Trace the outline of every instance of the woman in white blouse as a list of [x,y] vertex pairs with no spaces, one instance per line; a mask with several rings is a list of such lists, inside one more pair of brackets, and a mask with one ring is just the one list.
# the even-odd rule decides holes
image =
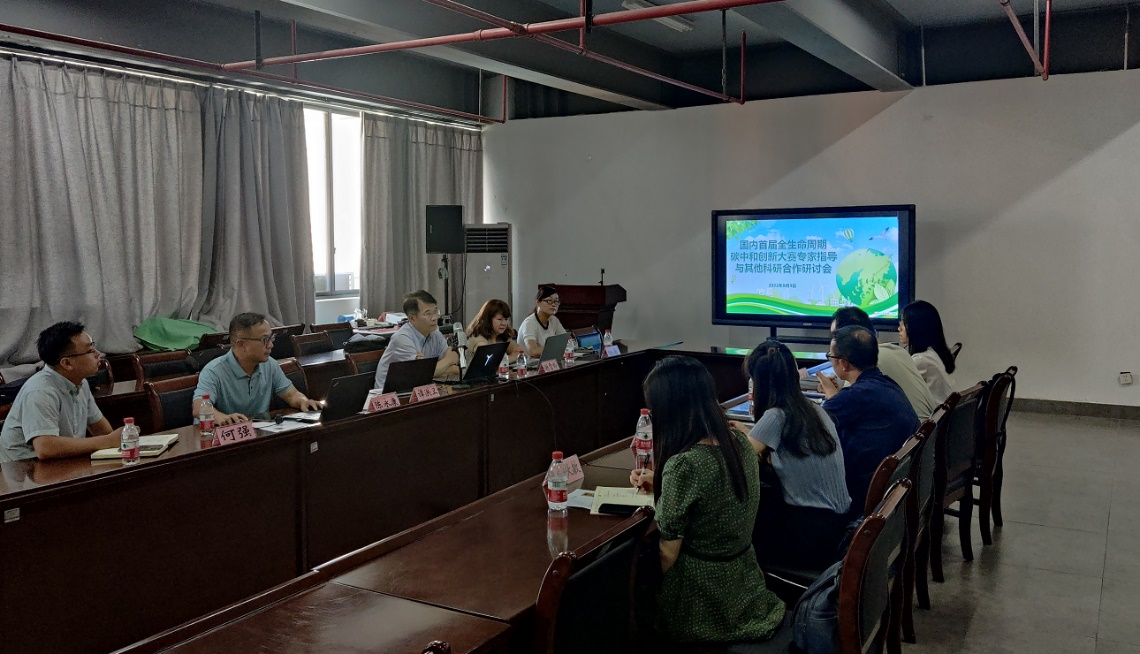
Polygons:
[[954,390],[952,375],[955,369],[955,360],[948,347],[939,313],[933,305],[925,301],[916,301],[903,309],[899,327],[900,344],[907,347],[918,370],[936,401],[942,403]]

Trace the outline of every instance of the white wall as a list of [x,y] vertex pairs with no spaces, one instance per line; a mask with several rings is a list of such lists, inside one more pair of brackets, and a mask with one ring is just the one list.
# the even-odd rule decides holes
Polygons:
[[653,341],[684,340],[734,346],[753,346],[767,331],[712,326],[710,319],[711,211],[717,209],[900,203],[917,204],[917,292],[940,308],[951,340],[965,342],[956,379],[963,386],[1016,363],[1021,397],[1140,405],[1140,385],[1122,389],[1116,382],[1117,371],[1140,371],[1140,278],[1134,272],[1140,236],[1140,73],[1115,72],[932,87],[904,93],[864,93],[788,99],[660,112],[641,112],[512,122],[485,130],[485,220],[514,223],[516,297],[528,297],[537,282],[595,283],[603,266],[607,281],[626,286],[630,300],[618,307],[615,330],[620,336]]
[[[359,296],[351,296],[349,297],[325,298],[318,298],[315,303],[315,320],[316,324],[320,324],[337,322],[338,316],[352,314],[355,309],[360,308],[360,303]],[[370,312],[371,315],[375,316],[375,312]]]

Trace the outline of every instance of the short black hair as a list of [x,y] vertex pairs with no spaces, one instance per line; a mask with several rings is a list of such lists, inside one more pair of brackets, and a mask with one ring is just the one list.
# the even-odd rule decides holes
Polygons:
[[846,360],[854,367],[861,371],[876,367],[878,363],[878,342],[873,332],[861,326],[855,325],[850,325],[837,330],[833,337],[835,344],[835,356]]
[[838,309],[833,315],[833,320],[836,330],[853,325],[862,327],[870,331],[874,334],[876,330],[871,319],[867,313],[859,307],[851,306]]
[[246,312],[234,316],[229,325],[229,337],[231,342],[236,342],[237,333],[250,330],[266,320],[266,316],[262,314],[253,312]]
[[85,325],[81,323],[72,321],[65,321],[54,324],[41,332],[37,340],[37,350],[40,358],[47,366],[58,366],[67,349],[71,347],[73,337],[85,332]]
[[558,294],[557,288],[553,285],[544,284],[538,288],[535,299],[537,303],[553,295]]
[[404,295],[403,302],[403,311],[407,316],[418,315],[421,303],[425,304],[438,305],[437,300],[429,293],[425,290],[418,290]]

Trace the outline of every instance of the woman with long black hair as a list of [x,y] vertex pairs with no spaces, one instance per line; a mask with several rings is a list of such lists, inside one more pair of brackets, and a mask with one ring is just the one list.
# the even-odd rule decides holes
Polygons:
[[745,435],[731,429],[717,400],[713,380],[703,365],[689,357],[669,356],[657,364],[643,383],[644,396],[654,420],[654,454],[658,472],[655,484],[645,471],[634,471],[633,479],[644,487],[652,484],[660,539],[660,556],[664,577],[658,597],[657,623],[661,632],[673,642],[725,643],[768,639],[783,620],[784,604],[767,588],[750,542],[759,501],[759,468]]
[[907,348],[917,368],[927,385],[935,401],[942,403],[954,391],[952,375],[955,369],[955,360],[948,346],[940,316],[936,308],[927,301],[917,301],[908,305],[903,309],[899,326],[899,334],[900,344]]
[[[843,456],[834,424],[826,412],[803,394],[796,362],[790,350],[779,341],[768,340],[754,348],[744,362],[745,371],[753,383],[753,414],[757,421],[748,437],[757,456],[769,452],[772,466],[781,485],[782,497],[766,501],[754,540],[761,563],[778,562],[783,565],[823,568],[842,557],[837,548],[844,534],[852,501],[847,491]],[[858,509],[862,508],[862,498],[858,498]]]

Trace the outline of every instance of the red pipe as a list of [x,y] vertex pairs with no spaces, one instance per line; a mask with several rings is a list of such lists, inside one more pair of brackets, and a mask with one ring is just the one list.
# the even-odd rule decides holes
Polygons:
[[[297,54],[297,23],[295,19],[291,21],[291,54]],[[292,65],[293,78],[298,79],[298,67],[297,63]]]
[[1052,0],[1046,0],[1045,28],[1044,35],[1042,74],[1042,80],[1048,80],[1049,76],[1050,47],[1051,27]]
[[[135,48],[5,24],[0,24],[0,31],[19,35],[117,53],[214,71],[223,71],[222,64]],[[301,87],[307,87],[394,105],[423,110],[433,113],[451,116],[484,123],[504,123],[505,117],[501,120],[480,115],[391,97],[357,91],[314,82],[298,80],[259,71],[239,71],[244,75],[278,81]]]
[[[1010,4],[1010,0],[999,0],[999,4],[1003,7],[1024,47],[1029,55],[1034,65],[1035,74],[1040,75],[1047,80],[1047,70],[1039,58],[1021,24],[1019,19]],[[1049,36],[1050,26],[1051,0],[1047,0],[1047,7],[1045,37],[1045,52],[1046,62],[1048,59]]]
[[[666,76],[589,50],[580,45],[576,47],[570,43],[546,34],[528,34],[537,41],[563,50],[573,52],[589,59],[597,61],[662,82],[724,101],[743,104],[743,98],[738,99],[725,94],[719,93]],[[512,33],[516,33],[534,26],[516,23],[451,0],[423,0],[429,4],[445,8],[469,17],[477,19]],[[763,2],[771,2],[779,0],[759,0]],[[595,24],[600,16],[595,16]],[[584,34],[584,17],[582,30]],[[674,7],[680,5],[668,5]]]
[[[261,61],[262,66],[279,65],[340,58],[442,45],[540,35],[563,31],[584,29],[586,21],[584,16],[528,24],[515,23],[516,27],[502,27],[465,33],[415,39],[404,41],[336,49],[313,53],[268,58]],[[606,26],[673,16],[776,2],[781,0],[689,0],[684,2],[639,9],[593,15],[591,25]],[[237,70],[255,67],[258,62],[252,60],[225,64],[221,67],[226,70]]]

